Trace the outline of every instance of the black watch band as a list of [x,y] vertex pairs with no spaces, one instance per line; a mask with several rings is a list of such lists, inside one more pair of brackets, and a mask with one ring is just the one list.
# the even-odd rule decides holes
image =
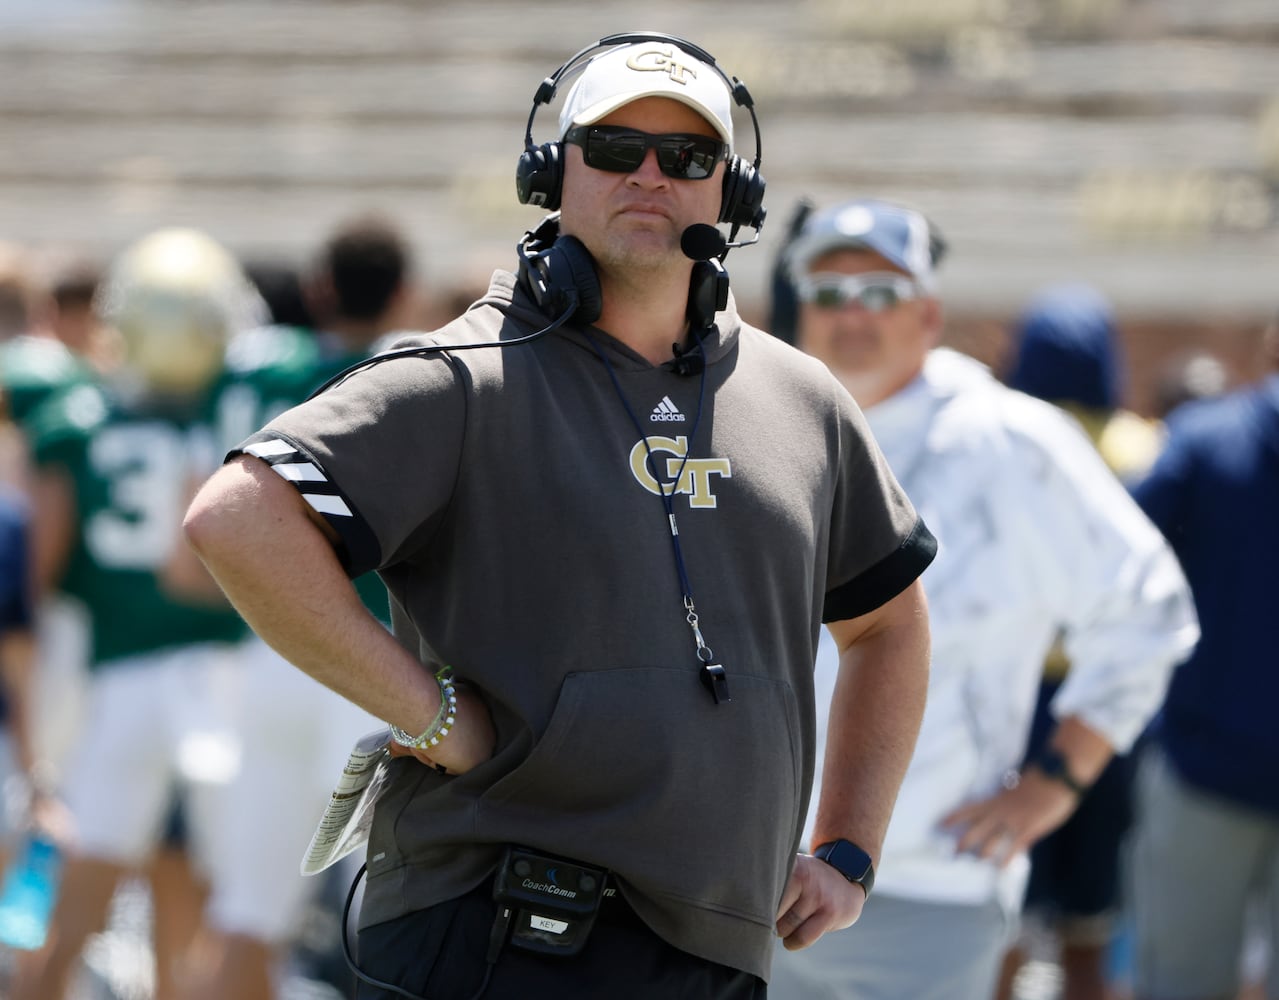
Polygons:
[[1067,762],[1062,754],[1051,747],[1046,747],[1033,758],[1032,764],[1048,777],[1058,781],[1065,785],[1077,795],[1081,797],[1087,793],[1089,787],[1077,781],[1070,772]]
[[813,856],[826,862],[842,874],[848,881],[862,886],[868,897],[875,882],[875,869],[870,856],[858,846],[844,839],[839,839],[821,845],[814,849]]

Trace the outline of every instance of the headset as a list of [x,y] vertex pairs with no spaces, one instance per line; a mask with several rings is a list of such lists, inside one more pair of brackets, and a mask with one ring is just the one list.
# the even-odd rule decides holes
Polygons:
[[[602,309],[602,295],[593,258],[578,239],[557,233],[563,180],[563,142],[533,143],[533,124],[539,107],[552,102],[563,79],[584,66],[598,50],[648,41],[674,45],[712,68],[721,77],[737,105],[748,110],[755,138],[755,158],[750,164],[734,153],[725,164],[719,221],[732,226],[728,239],[694,241],[695,251],[685,242],[685,253],[696,261],[690,285],[688,314],[691,325],[701,330],[712,324],[715,308],[724,309],[727,299],[727,274],[720,263],[730,248],[757,242],[767,212],[762,205],[766,183],[758,168],[762,158],[762,141],[754,103],[745,85],[735,77],[730,78],[706,50],[683,38],[663,33],[622,33],[610,35],[580,50],[538,86],[526,125],[525,148],[515,167],[518,200],[552,212],[518,244],[521,279],[540,307],[548,315],[563,315],[566,311],[579,323],[593,323]],[[741,226],[752,227],[756,232],[750,241],[734,242]]]
[[553,211],[559,208],[563,178],[563,145],[559,140],[535,146],[532,135],[533,123],[539,107],[552,101],[562,80],[585,63],[600,49],[649,41],[674,45],[711,67],[725,83],[735,103],[749,112],[755,136],[755,159],[748,164],[738,155],[731,156],[726,165],[719,221],[733,226],[732,240],[742,225],[760,230],[766,213],[762,205],[766,181],[759,172],[762,144],[754,103],[745,85],[737,77],[730,78],[706,50],[684,39],[664,33],[621,33],[607,36],[581,50],[541,83],[535,95],[526,128],[525,148],[516,165],[516,187],[520,202]]

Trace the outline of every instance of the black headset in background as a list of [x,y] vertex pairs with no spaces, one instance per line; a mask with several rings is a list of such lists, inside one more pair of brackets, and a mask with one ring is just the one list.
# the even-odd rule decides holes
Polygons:
[[796,205],[789,220],[784,241],[776,253],[770,276],[771,282],[769,332],[786,343],[795,345],[797,339],[798,299],[789,259],[790,250],[808,219],[816,209],[816,204],[804,196]]
[[[536,145],[531,132],[538,108],[553,101],[561,81],[601,49],[650,41],[673,45],[712,68],[724,82],[737,105],[748,110],[755,136],[755,158],[750,164],[734,153],[726,162],[718,221],[731,225],[730,237],[707,251],[690,254],[695,261],[688,303],[688,319],[697,330],[710,326],[715,310],[726,308],[728,279],[720,262],[730,246],[748,245],[733,242],[741,226],[753,227],[756,241],[766,215],[763,203],[765,181],[758,168],[762,157],[762,142],[753,100],[742,81],[728,77],[706,50],[682,38],[664,33],[620,33],[605,37],[579,51],[541,83],[536,93],[526,127],[525,148],[516,165],[516,189],[520,201],[555,213],[560,207],[563,180],[563,145],[560,140]],[[602,310],[602,294],[593,258],[579,239],[558,234],[557,215],[550,215],[518,244],[520,278],[547,315],[562,315],[566,310],[579,323],[593,323]]]

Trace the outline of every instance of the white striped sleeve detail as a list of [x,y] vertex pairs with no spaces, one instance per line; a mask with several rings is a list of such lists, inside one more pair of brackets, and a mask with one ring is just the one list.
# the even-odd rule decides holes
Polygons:
[[282,439],[271,439],[273,440],[252,443],[244,448],[245,452],[265,460],[277,456],[295,453],[297,448]]
[[337,496],[332,495],[301,493],[302,497],[313,509],[322,514],[337,516],[352,517],[353,513],[343,500]]
[[273,469],[282,477],[293,482],[327,482],[327,477],[317,466],[309,462],[302,463],[283,463],[271,465]]

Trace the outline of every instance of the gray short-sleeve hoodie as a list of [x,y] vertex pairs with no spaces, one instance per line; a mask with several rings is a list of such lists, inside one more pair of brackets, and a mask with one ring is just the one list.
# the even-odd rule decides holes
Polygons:
[[[242,446],[279,464],[310,463],[319,473],[297,486],[339,531],[341,556],[352,576],[376,568],[389,587],[396,636],[432,670],[446,663],[485,697],[499,731],[495,757],[465,775],[445,778],[407,757],[394,762],[390,787],[379,802],[368,850],[369,879],[360,922],[367,926],[466,892],[492,872],[504,843],[519,843],[608,868],[628,901],[658,934],[688,952],[768,978],[776,910],[797,846],[814,767],[813,666],[820,621],[856,617],[902,591],[930,561],[936,545],[879,454],[853,401],[820,363],[740,321],[731,302],[703,343],[704,373],[687,375],[647,362],[599,329],[564,327],[534,342],[505,349],[457,350],[395,358],[362,370],[276,419]],[[443,330],[397,345],[487,342],[526,335],[547,323],[509,273],[497,272],[486,296]],[[726,672],[731,700],[717,704],[702,684],[659,478],[669,487],[683,565],[705,640]]]

